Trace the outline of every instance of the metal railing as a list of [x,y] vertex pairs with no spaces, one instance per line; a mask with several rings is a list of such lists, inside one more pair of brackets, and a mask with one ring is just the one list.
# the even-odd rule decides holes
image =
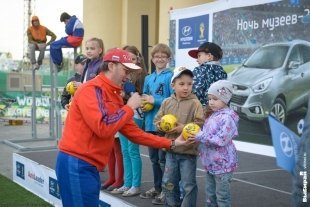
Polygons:
[[[50,73],[51,81],[50,90],[51,94],[50,97],[49,120],[49,137],[45,138],[39,138],[37,132],[37,116],[36,112],[37,108],[36,103],[36,83],[35,79],[36,75],[36,70],[32,69],[32,96],[31,119],[31,129],[32,139],[18,139],[4,140],[3,142],[8,145],[13,147],[21,151],[27,151],[42,150],[53,149],[57,148],[59,139],[60,139],[62,132],[61,108],[61,106],[58,100],[58,77],[57,79],[58,71],[56,65],[52,61],[50,56]],[[36,142],[38,141],[55,141],[55,145],[51,146],[41,146],[27,147],[18,143],[29,142]],[[77,55],[77,48],[73,48],[74,50],[74,59]]]

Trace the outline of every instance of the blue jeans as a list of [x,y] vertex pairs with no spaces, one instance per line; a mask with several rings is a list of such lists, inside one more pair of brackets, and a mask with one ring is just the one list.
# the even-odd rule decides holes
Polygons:
[[[166,162],[165,158],[166,152],[160,149],[157,149],[149,147],[148,149],[149,151],[149,156],[152,163],[153,174],[154,178],[154,186],[156,191],[161,192],[162,190],[162,179],[165,168],[165,162]],[[156,135],[158,133],[154,132],[148,132]]]
[[[194,207],[196,206],[197,194],[198,189],[196,182],[196,169],[197,157],[192,155],[185,155],[168,152],[166,154],[166,165],[164,174],[162,187],[166,197],[165,202],[165,206],[170,206]],[[183,200],[181,204],[180,195],[180,189],[179,184],[182,184],[181,189],[184,190]]]
[[206,175],[206,185],[205,183],[206,189],[206,206],[209,207],[230,207],[231,205],[231,201],[230,184],[231,180],[232,180],[233,174],[232,172],[214,175],[207,172]]
[[100,178],[99,173],[96,167],[80,159],[60,151],[58,154],[56,162],[56,174],[59,186],[60,193],[62,201],[63,207],[98,207],[99,205],[100,182]]
[[[129,187],[140,187],[141,185],[142,164],[142,163],[140,155],[139,145],[134,143],[130,141],[125,137],[124,137],[121,133],[119,137],[120,139],[122,152],[123,156],[124,172],[124,186]],[[134,118],[135,123],[141,128],[143,123],[143,120],[135,119]]]

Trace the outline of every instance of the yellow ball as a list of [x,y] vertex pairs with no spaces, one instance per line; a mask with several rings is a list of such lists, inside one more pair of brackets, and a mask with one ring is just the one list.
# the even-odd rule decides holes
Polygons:
[[165,115],[161,118],[160,123],[160,127],[161,131],[165,132],[169,131],[174,128],[176,127],[177,123],[177,118],[175,116],[171,114],[166,114],[168,115]]
[[70,82],[66,85],[66,90],[70,95],[74,95],[74,94],[76,90],[76,89],[73,82],[72,81]]
[[150,103],[146,103],[143,105],[143,109],[146,111],[151,111],[154,107],[154,105]]
[[182,136],[183,136],[185,140],[187,140],[189,136],[193,136],[197,134],[200,130],[200,129],[199,125],[198,125],[194,123],[189,123],[186,125],[185,126],[182,131]]

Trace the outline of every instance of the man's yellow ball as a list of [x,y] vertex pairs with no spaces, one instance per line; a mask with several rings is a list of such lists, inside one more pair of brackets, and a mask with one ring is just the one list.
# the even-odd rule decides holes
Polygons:
[[161,131],[166,132],[171,130],[172,129],[176,127],[177,123],[177,119],[174,115],[170,114],[166,114],[168,115],[165,115],[161,118],[159,126],[160,126]]
[[150,103],[145,103],[143,106],[144,111],[151,111],[154,107],[154,105]]
[[199,125],[198,125],[194,123],[190,123],[186,125],[185,126],[182,131],[182,135],[186,141],[189,137],[189,136],[193,136],[197,134],[200,130],[200,129]]
[[66,90],[70,95],[74,95],[74,94],[76,90],[76,89],[73,82],[72,81],[70,82],[66,85]]

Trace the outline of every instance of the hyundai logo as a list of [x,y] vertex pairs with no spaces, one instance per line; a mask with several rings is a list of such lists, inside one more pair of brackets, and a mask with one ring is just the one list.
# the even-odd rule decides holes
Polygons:
[[284,154],[288,157],[292,157],[294,150],[292,141],[289,135],[288,135],[284,132],[283,131],[280,135],[280,141],[281,147],[283,154]]
[[189,36],[192,32],[192,28],[189,26],[184,26],[182,29],[182,34],[185,36]]

